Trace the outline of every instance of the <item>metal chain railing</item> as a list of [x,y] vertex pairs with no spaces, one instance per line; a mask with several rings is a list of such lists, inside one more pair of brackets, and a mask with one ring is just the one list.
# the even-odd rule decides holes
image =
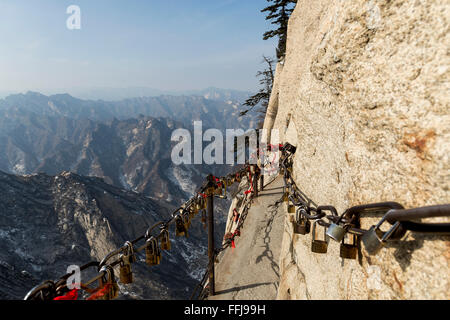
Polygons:
[[[280,166],[284,181],[284,192],[279,202],[288,202],[288,212],[296,214],[291,219],[294,233],[304,235],[312,233],[311,250],[316,253],[327,253],[329,238],[341,243],[340,256],[346,259],[357,259],[358,241],[362,240],[367,252],[372,255],[376,254],[387,241],[402,239],[407,231],[444,235],[450,235],[450,223],[421,223],[413,220],[434,217],[450,217],[450,204],[430,206],[421,208],[407,209],[397,202],[385,202],[354,206],[339,215],[335,207],[330,205],[318,206],[299,189],[292,176],[293,157],[297,149],[288,143],[278,149],[281,151]],[[201,211],[206,212],[207,197],[226,198],[226,188],[236,183],[240,183],[242,178],[246,176],[249,182],[249,189],[245,193],[242,209],[234,232],[225,235],[221,248],[214,248],[206,271],[201,281],[194,289],[191,299],[206,299],[210,293],[212,284],[211,271],[219,253],[234,245],[235,238],[240,236],[240,231],[247,216],[257,189],[258,178],[263,177],[257,165],[248,165],[232,174],[219,178],[209,175],[194,196],[172,213],[170,219],[158,223],[149,228],[145,234],[135,240],[126,242],[124,246],[110,253],[100,262],[91,262],[81,267],[81,272],[92,267],[96,267],[99,275],[80,285],[81,289],[91,294],[88,300],[101,299],[109,300],[118,297],[119,289],[114,274],[114,267],[120,266],[120,283],[127,284],[133,282],[131,264],[136,262],[136,253],[145,250],[147,265],[154,266],[161,263],[161,250],[170,250],[169,226],[174,223],[177,236],[188,236],[188,230],[192,219]],[[56,282],[48,280],[32,289],[26,296],[24,300],[53,300],[76,299],[77,295],[67,289],[66,281],[73,274],[66,274]],[[379,222],[368,230],[361,229],[360,222],[361,216],[382,214],[383,216]],[[319,240],[316,233],[318,226],[325,228],[323,239]],[[388,231],[384,232],[379,229],[386,220],[391,225]],[[99,286],[95,289],[91,289],[87,286],[99,280]],[[344,243],[347,236],[353,237],[351,243]],[[137,244],[142,241],[146,242],[138,248]],[[159,230],[155,235],[153,230]]]
[[[284,191],[283,200],[288,202],[288,212],[296,215],[291,217],[294,233],[304,235],[312,233],[312,239],[311,250],[316,253],[326,253],[329,238],[341,243],[340,256],[347,259],[357,259],[358,243],[361,239],[367,252],[371,255],[375,255],[388,241],[401,239],[407,231],[439,235],[450,235],[450,223],[425,223],[413,221],[419,219],[437,217],[450,217],[450,204],[429,206],[411,209],[406,209],[400,204],[396,202],[384,202],[355,206],[346,210],[339,216],[336,208],[330,205],[318,206],[299,189],[292,176],[293,157],[296,151],[295,147],[288,144],[283,148],[280,165],[284,181]],[[361,229],[360,224],[361,217],[369,215],[382,214],[383,216],[379,222],[368,230]],[[324,237],[319,241],[316,232],[317,226],[324,227]],[[380,228],[385,221],[391,224],[387,232],[383,232]],[[347,235],[352,238],[350,243],[344,243]]]
[[[242,178],[246,177],[250,181],[252,176],[257,175],[258,170],[256,165],[247,164],[241,169],[224,177],[208,176],[200,188],[196,191],[195,195],[174,211],[168,220],[159,222],[147,229],[145,234],[132,241],[127,241],[125,245],[109,253],[100,262],[94,261],[80,267],[80,272],[93,267],[97,268],[98,275],[80,285],[80,289],[68,290],[66,281],[75,273],[66,274],[56,281],[48,280],[30,290],[23,300],[62,300],[77,299],[77,291],[81,289],[92,295],[86,300],[95,300],[100,299],[109,300],[117,298],[119,289],[114,272],[114,267],[120,266],[120,283],[125,284],[133,283],[131,265],[136,262],[136,253],[140,252],[145,250],[147,264],[151,266],[159,265],[162,257],[161,250],[170,250],[171,246],[169,235],[169,226],[175,223],[175,230],[176,236],[188,236],[188,230],[191,224],[191,220],[202,211],[205,212],[207,208],[207,197],[226,198],[226,188],[236,183],[240,183]],[[87,286],[99,281],[99,286],[93,290]],[[216,249],[214,254],[216,255],[228,246],[224,244],[220,249]],[[248,200],[253,197],[254,192],[248,192]],[[142,246],[136,246],[143,241]]]

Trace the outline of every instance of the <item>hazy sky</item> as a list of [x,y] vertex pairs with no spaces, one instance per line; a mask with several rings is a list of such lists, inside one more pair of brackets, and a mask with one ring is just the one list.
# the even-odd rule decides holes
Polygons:
[[[262,41],[262,34],[271,27],[260,10],[268,4],[266,0],[74,0],[43,0],[35,1],[13,0],[0,0],[0,91],[18,91],[79,87],[126,87],[141,86],[167,90],[180,90],[199,89],[211,86],[234,89],[255,90],[258,86],[255,73],[264,67],[261,63],[263,54],[274,56],[275,41]],[[65,25],[69,16],[66,12],[67,7],[73,4],[81,8],[81,30],[69,30]]]

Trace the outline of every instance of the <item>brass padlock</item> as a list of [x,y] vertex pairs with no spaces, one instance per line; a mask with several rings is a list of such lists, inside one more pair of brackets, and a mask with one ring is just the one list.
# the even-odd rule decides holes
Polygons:
[[289,200],[289,194],[286,190],[283,195],[283,199],[282,197],[283,202],[288,202]]
[[207,202],[205,197],[202,196],[198,199],[199,209],[200,210],[206,209],[207,205]]
[[188,232],[184,220],[183,222],[183,218],[181,216],[177,216],[176,220],[175,221],[175,227],[176,235],[177,237],[184,236],[188,237]]
[[296,214],[296,218],[292,220],[293,224],[293,232],[296,234],[305,235],[310,233],[310,221],[301,214],[305,210],[303,209],[299,209]]
[[161,252],[159,247],[157,238],[151,237],[153,238],[151,238],[147,240],[146,251],[146,263],[151,266],[155,266],[160,264],[161,258]]
[[316,228],[317,222],[318,221],[314,222],[312,229],[312,241],[311,248],[312,252],[322,254],[327,253],[328,244],[326,232],[325,233],[326,229],[324,227],[324,240],[317,240],[316,237]]
[[167,229],[163,229],[161,233],[162,234],[161,243],[161,249],[164,250],[171,250],[171,242],[169,237],[169,233]]
[[295,205],[294,205],[290,203],[288,205],[288,213],[291,214],[295,213],[296,212],[296,208]]
[[104,272],[105,273],[99,280],[101,290],[102,289],[107,288],[107,290],[103,296],[99,299],[106,300],[112,300],[117,298],[120,290],[119,289],[118,285],[115,279],[114,271],[112,267],[108,265],[109,266],[103,266],[100,270],[100,272]]
[[129,258],[130,263],[135,263],[137,260],[133,245],[130,241],[128,241],[124,244],[127,246],[127,251]]
[[125,253],[121,255],[120,256],[120,265],[119,278],[121,283],[125,284],[129,284],[133,282],[133,276],[132,272],[131,263],[137,262],[136,261],[136,259],[133,246],[131,242],[127,241],[126,244],[127,248]]
[[195,209],[198,211],[202,210],[203,208],[201,201],[203,198],[201,197],[199,198],[197,198],[195,205]]
[[358,250],[357,243],[357,237],[355,234],[351,234],[352,238],[352,243],[346,244],[345,241],[345,236],[342,240],[342,242],[340,246],[340,257],[346,259],[356,259]]
[[129,284],[133,282],[133,276],[130,262],[123,259],[125,258],[122,256],[120,257],[121,261],[120,263],[119,278],[121,283],[124,284]]
[[193,205],[189,210],[189,217],[191,221],[198,213],[198,209],[197,211],[196,209]]

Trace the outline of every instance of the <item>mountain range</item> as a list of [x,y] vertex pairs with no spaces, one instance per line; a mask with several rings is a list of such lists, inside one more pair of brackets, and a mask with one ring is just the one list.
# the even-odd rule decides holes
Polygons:
[[[219,175],[227,174],[232,167],[217,165],[173,165],[171,158],[171,133],[178,128],[192,129],[193,121],[202,120],[204,129],[213,128],[221,130],[235,128],[247,129],[253,125],[255,119],[238,117],[241,101],[234,100],[234,92],[204,91],[204,96],[167,96],[134,98],[117,101],[83,100],[64,94],[49,96],[34,92],[11,95],[0,101],[0,148],[5,151],[0,154],[0,186],[2,193],[0,216],[0,236],[2,243],[0,266],[5,276],[0,281],[5,289],[0,294],[0,298],[10,299],[21,298],[27,288],[41,280],[61,274],[70,261],[80,263],[102,258],[109,250],[136,236],[144,227],[167,215],[169,211],[194,194],[195,189],[210,172]],[[206,263],[206,236],[199,227],[188,240],[180,240],[180,249],[174,249],[171,264],[180,270],[174,280],[164,271],[146,277],[145,265],[138,268],[146,280],[126,291],[130,295],[121,297],[150,299],[171,298],[185,298],[188,291],[196,282]],[[216,240],[220,242],[225,223],[225,213],[230,201],[216,201],[217,231]],[[193,260],[195,268],[189,267]],[[105,229],[108,224],[113,230]]]

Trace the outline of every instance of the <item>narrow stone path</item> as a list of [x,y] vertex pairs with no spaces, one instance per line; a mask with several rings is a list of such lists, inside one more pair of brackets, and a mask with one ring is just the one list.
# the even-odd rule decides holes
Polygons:
[[283,196],[283,179],[279,177],[264,187],[264,191],[260,192],[259,197],[254,199],[241,232],[241,236],[236,239],[236,249],[229,248],[219,255],[219,261],[215,269],[215,277],[216,295],[208,298],[212,300],[257,300],[261,299],[274,300],[277,294],[279,279],[279,259],[284,229],[284,221],[286,213],[283,205],[273,206]]

